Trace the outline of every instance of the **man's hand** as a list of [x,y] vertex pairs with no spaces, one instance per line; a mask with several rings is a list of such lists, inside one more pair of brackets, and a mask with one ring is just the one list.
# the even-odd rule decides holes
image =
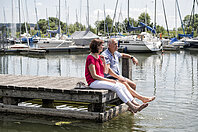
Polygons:
[[138,60],[134,57],[133,56],[132,60],[135,65],[138,65]]

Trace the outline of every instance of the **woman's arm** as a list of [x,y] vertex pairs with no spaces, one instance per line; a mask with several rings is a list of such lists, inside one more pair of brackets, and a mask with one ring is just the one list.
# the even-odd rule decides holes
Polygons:
[[92,77],[94,78],[92,79],[99,80],[106,81],[114,83],[116,83],[116,81],[114,80],[105,78],[96,74],[95,67],[96,66],[92,64],[91,63],[88,67]]
[[109,71],[109,68],[106,63],[106,61],[103,55],[100,55],[100,57],[104,65],[104,72],[106,75]]

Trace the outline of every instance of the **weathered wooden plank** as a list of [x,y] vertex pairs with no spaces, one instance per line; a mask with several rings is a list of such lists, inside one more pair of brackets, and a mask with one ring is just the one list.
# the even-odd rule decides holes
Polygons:
[[0,81],[0,84],[3,85],[15,85],[15,86],[22,83],[23,84],[30,84],[28,82],[32,80],[36,81],[35,82],[40,80],[44,80],[42,79],[46,77],[42,76],[36,76],[38,77],[34,76],[18,76],[12,75],[14,76],[7,76],[7,78],[2,81]]
[[123,104],[122,104],[118,106],[116,106],[110,109],[109,110],[102,113],[100,113],[100,121],[103,122],[107,121],[117,116],[122,113],[127,111],[128,107],[124,102]]
[[25,114],[40,115],[53,116],[57,116],[70,118],[85,119],[94,120],[98,121],[101,120],[100,117],[100,113],[98,112],[90,112],[82,111],[66,110],[54,109],[48,108],[44,108],[28,107],[19,106],[9,105],[5,105],[0,103],[0,112],[16,113]]
[[128,107],[126,104],[122,104],[118,106],[116,106],[104,112],[89,112],[85,111],[69,110],[54,109],[48,108],[29,107],[18,106],[10,105],[5,105],[1,103],[0,104],[0,112],[9,113],[17,113],[22,114],[41,115],[57,117],[63,117],[70,118],[83,119],[94,120],[98,122],[104,122],[109,120],[117,116],[122,113],[127,111]]
[[96,103],[100,103],[102,100],[100,98],[101,95],[94,95],[94,96],[91,94],[80,94],[80,95],[77,93],[58,93],[42,91],[28,91],[16,90],[12,90],[0,89],[0,96],[10,97],[27,98],[44,99],[58,100],[73,101]]

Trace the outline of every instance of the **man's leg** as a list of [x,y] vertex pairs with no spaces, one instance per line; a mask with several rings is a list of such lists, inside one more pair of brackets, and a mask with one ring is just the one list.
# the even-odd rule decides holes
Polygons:
[[136,85],[133,81],[128,79],[129,78],[125,78],[127,83],[129,84],[129,86],[135,90],[136,90]]

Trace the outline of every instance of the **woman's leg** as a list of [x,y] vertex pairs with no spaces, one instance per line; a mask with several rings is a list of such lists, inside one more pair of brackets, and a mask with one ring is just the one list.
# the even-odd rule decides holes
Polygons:
[[130,102],[129,100],[126,104],[129,106],[129,110],[133,113],[137,113],[135,112],[140,111],[148,106],[148,103],[145,103],[141,105],[137,104],[139,105],[134,105],[133,100],[134,102],[134,98],[133,97],[124,84],[118,82],[115,84],[118,85],[118,88],[119,86],[122,90],[130,100]]
[[140,111],[148,106],[148,104],[147,103],[143,104],[140,106],[136,106],[131,102],[133,99],[133,98],[129,92],[124,85],[120,83],[116,83],[116,84],[105,81],[101,81],[97,80],[93,82],[90,85],[91,88],[95,88],[102,89],[111,90],[115,92],[116,92],[116,93],[121,100],[129,106],[132,113],[137,113],[135,112]]
[[97,80],[93,82],[90,84],[91,89],[92,88],[96,88],[101,89],[111,90],[115,92],[116,92],[116,93],[121,100],[125,103],[127,103],[127,102],[132,100],[133,98],[132,96],[132,99],[127,97],[127,96],[124,92],[121,87],[120,87],[116,84],[105,81],[101,81]]
[[130,101],[134,100],[133,96],[131,94],[124,84],[123,84],[119,82],[115,83],[121,88],[122,88],[123,91],[130,100]]
[[155,96],[151,97],[147,97],[143,96],[138,93],[133,89],[125,82],[122,84],[124,84],[132,95],[133,97],[137,98],[143,102],[144,103],[150,102],[154,100],[155,98]]

